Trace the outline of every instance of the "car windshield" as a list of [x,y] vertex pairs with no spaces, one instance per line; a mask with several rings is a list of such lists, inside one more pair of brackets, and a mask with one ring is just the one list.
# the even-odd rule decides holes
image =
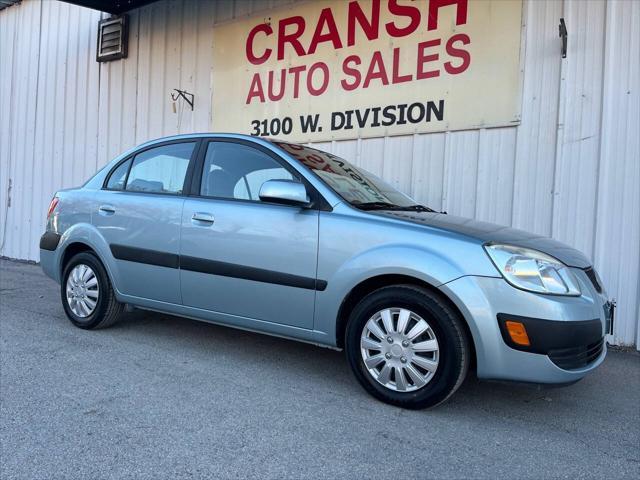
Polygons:
[[409,197],[369,172],[358,168],[347,161],[332,154],[303,145],[277,141],[272,142],[284,150],[294,158],[302,163],[321,179],[342,198],[350,204],[358,208],[371,210],[378,209],[429,211],[434,211],[417,203]]

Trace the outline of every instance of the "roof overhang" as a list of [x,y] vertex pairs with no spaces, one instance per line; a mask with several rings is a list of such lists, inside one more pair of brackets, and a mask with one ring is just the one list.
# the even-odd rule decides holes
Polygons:
[[22,0],[0,0],[0,10],[4,9],[17,3]]
[[[118,15],[154,2],[159,0],[60,0],[69,3],[116,15]],[[4,1],[8,0],[0,0],[0,2]]]

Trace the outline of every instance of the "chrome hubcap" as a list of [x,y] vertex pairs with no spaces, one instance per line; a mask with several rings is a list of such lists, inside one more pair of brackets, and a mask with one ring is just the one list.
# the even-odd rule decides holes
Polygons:
[[82,264],[78,264],[73,268],[68,277],[66,284],[66,296],[68,304],[73,313],[79,317],[84,318],[92,314],[96,307],[99,294],[99,287],[97,278],[94,272],[89,266]]
[[366,367],[373,378],[378,382],[390,390],[406,392],[414,391],[424,387],[433,377],[438,367],[439,355],[439,346],[435,335],[427,321],[412,311],[402,308],[390,308],[379,311],[368,320],[363,329],[361,337],[361,354]]

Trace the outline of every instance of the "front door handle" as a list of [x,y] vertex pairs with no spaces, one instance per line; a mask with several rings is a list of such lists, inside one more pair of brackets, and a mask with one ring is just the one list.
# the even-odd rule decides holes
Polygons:
[[99,206],[99,213],[103,215],[112,215],[115,213],[115,209],[116,208],[111,205],[106,204],[104,205]]
[[192,218],[192,222],[197,224],[198,223],[204,223],[209,225],[214,223],[214,218],[212,214],[204,212],[194,212]]

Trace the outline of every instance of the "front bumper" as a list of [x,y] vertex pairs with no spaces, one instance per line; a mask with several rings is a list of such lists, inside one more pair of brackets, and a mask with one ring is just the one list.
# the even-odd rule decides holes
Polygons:
[[[607,318],[603,306],[607,304],[605,293],[598,293],[583,270],[573,269],[580,284],[582,295],[577,297],[542,295],[516,289],[501,278],[468,276],[459,278],[440,287],[457,305],[465,317],[471,331],[476,352],[478,378],[559,384],[575,382],[602,363],[606,355],[606,344],[603,339],[607,331]],[[522,320],[531,335],[531,344],[528,348],[514,345],[504,330],[504,319]]]
[[[555,365],[565,370],[574,370],[587,367],[601,355],[604,345],[604,338],[602,334],[602,326],[599,319],[566,322],[539,319],[498,313],[497,318],[501,334],[505,344],[514,349],[526,352],[547,355]],[[507,322],[515,322],[524,326],[529,342],[528,346],[516,343],[509,333],[507,326]]]

